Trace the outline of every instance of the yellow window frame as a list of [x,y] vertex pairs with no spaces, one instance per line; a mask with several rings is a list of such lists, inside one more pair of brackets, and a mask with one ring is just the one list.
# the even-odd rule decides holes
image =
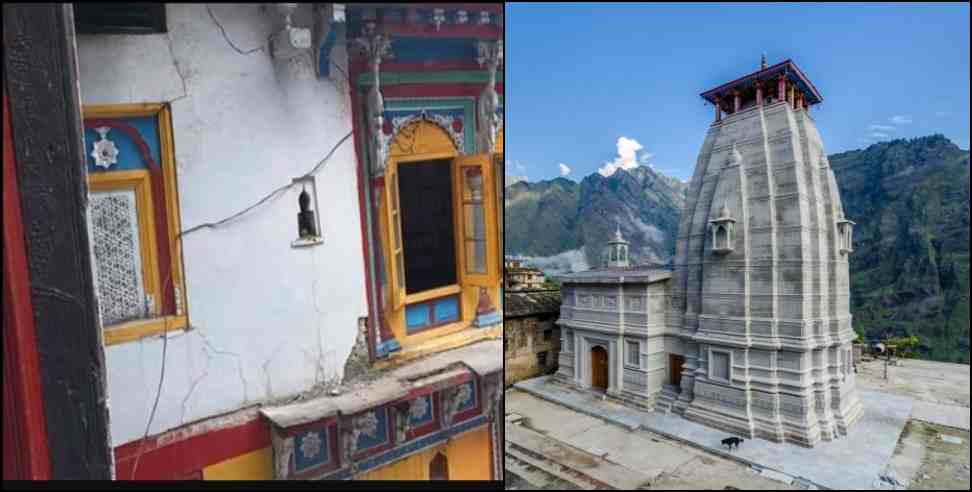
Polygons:
[[[405,349],[419,345],[431,339],[451,334],[468,328],[475,317],[480,287],[498,287],[499,279],[496,215],[495,176],[491,154],[480,154],[462,157],[443,129],[427,121],[417,121],[400,131],[390,145],[385,175],[384,197],[381,201],[380,239],[388,282],[390,304],[385,310],[390,329]],[[444,159],[450,160],[453,188],[454,247],[456,252],[457,284],[410,294],[406,293],[407,280],[404,276],[404,247],[401,243],[401,233],[398,172],[399,166]],[[486,272],[482,274],[470,274],[466,272],[465,233],[463,222],[463,210],[461,170],[473,166],[479,166],[483,177],[482,190],[486,240]],[[405,325],[405,311],[408,305],[456,294],[460,295],[460,320],[408,335]],[[397,266],[400,260],[403,266]]]
[[[125,118],[151,116],[156,117],[159,136],[162,178],[168,231],[156,231],[154,219],[154,202],[149,172],[145,170],[104,172],[88,175],[88,183],[90,191],[106,191],[135,186],[143,264],[143,276],[146,293],[150,292],[157,300],[157,306],[161,306],[164,280],[159,278],[160,271],[156,249],[156,234],[165,234],[168,241],[170,256],[171,287],[179,297],[175,303],[182,306],[182,314],[157,315],[150,318],[130,321],[104,327],[104,341],[108,347],[170,332],[189,329],[188,314],[188,303],[184,281],[183,264],[180,235],[181,227],[176,172],[171,108],[168,104],[143,103],[137,104],[103,105],[83,105],[81,118]],[[150,263],[152,270],[149,275],[145,275],[146,263]],[[145,243],[143,234],[150,234],[151,242]]]

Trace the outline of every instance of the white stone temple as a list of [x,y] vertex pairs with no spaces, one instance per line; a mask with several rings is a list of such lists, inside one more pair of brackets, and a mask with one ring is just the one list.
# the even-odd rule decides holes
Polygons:
[[603,388],[609,397],[672,413],[743,436],[810,446],[846,433],[863,411],[856,392],[851,346],[854,335],[849,308],[848,254],[852,251],[852,222],[844,217],[840,195],[809,107],[823,101],[814,86],[790,59],[755,72],[701,94],[716,107],[716,115],[703,144],[682,214],[672,275],[655,268],[629,267],[626,262],[607,262],[606,267],[563,277],[563,303],[560,322],[564,332],[559,378],[584,388]]

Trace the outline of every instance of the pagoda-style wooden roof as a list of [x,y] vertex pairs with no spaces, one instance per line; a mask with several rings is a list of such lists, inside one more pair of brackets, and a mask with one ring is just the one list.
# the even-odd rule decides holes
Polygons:
[[727,99],[734,90],[744,91],[750,89],[758,80],[768,84],[776,81],[781,73],[796,86],[798,91],[804,92],[807,105],[819,104],[824,100],[814,85],[791,59],[787,59],[781,62],[763,69],[756,71],[704,92],[699,95],[708,102],[715,104],[717,97],[723,100]]

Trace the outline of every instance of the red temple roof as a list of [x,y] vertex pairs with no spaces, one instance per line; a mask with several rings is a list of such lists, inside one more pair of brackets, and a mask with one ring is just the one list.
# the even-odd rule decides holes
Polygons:
[[807,105],[822,103],[823,98],[812,83],[791,59],[787,59],[781,62],[763,69],[754,72],[699,94],[702,98],[711,103],[715,104],[715,98],[728,94],[733,90],[747,88],[757,81],[764,81],[775,80],[781,73],[796,85],[798,90],[805,94]]

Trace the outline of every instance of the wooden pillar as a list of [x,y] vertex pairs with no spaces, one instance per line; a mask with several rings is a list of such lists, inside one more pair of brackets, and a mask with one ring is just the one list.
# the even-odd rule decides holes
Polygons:
[[785,94],[785,85],[786,81],[785,76],[781,74],[778,79],[777,90],[776,96],[778,101],[783,101],[786,99]]
[[107,480],[112,478],[112,462],[108,429],[105,354],[96,299],[86,207],[88,199],[72,4],[7,4],[3,4],[4,66],[13,154],[19,189],[29,288],[24,294],[30,298],[39,366],[44,415],[32,416],[46,421],[51,478],[67,480]]
[[761,81],[757,81],[755,85],[756,85],[756,95],[757,105],[761,107],[763,106],[763,84]]
[[721,121],[722,112],[721,107],[721,98],[717,97],[715,97],[715,122],[717,123]]
[[787,101],[791,108],[795,109],[794,100],[794,89],[793,85],[788,83],[787,86],[788,87],[787,92]]
[[735,90],[732,92],[733,96],[733,102],[734,100],[733,107],[733,113],[737,113],[740,109],[741,105],[741,96],[738,90]]

